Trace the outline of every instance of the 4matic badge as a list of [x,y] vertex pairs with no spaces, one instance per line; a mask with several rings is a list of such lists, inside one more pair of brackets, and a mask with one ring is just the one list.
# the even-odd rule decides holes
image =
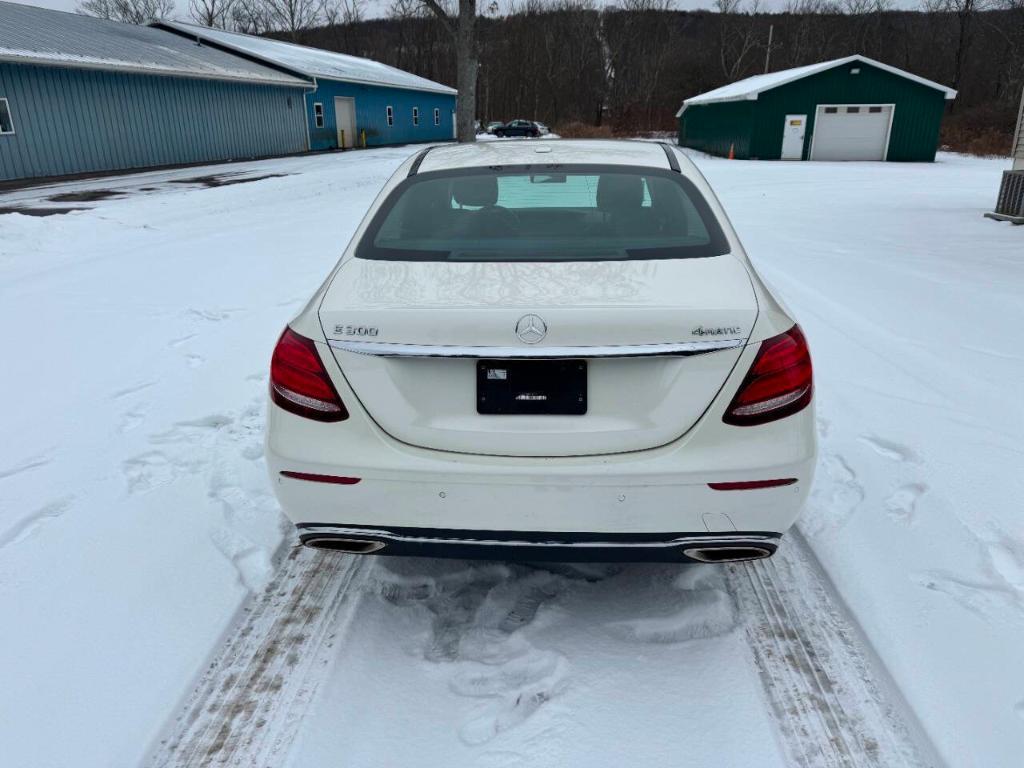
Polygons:
[[698,336],[742,336],[742,328],[738,326],[726,326],[706,327],[699,325],[691,329],[691,335]]

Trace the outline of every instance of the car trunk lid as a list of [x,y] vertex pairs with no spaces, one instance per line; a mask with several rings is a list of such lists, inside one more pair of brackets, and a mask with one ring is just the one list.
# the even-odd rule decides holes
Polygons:
[[[730,254],[711,258],[582,262],[405,262],[350,259],[336,275],[320,306],[320,319],[339,366],[362,406],[381,428],[396,439],[419,447],[479,454],[529,456],[587,455],[640,450],[668,443],[688,431],[715,398],[735,364],[757,316],[756,299],[745,266]],[[483,374],[477,359],[550,357],[585,360],[585,414],[524,412],[516,415],[480,413],[478,378]]]

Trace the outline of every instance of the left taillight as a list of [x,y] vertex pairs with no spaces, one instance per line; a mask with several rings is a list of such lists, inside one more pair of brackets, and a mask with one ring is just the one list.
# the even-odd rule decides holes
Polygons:
[[321,361],[314,342],[286,328],[279,339],[272,356],[270,379],[270,392],[272,400],[280,407],[297,415],[323,422],[334,422],[347,419],[349,415]]
[[799,325],[795,325],[786,332],[763,341],[748,372],[723,417],[725,423],[738,426],[752,426],[767,423],[793,414],[803,409],[811,402],[813,391],[813,370],[808,346]]

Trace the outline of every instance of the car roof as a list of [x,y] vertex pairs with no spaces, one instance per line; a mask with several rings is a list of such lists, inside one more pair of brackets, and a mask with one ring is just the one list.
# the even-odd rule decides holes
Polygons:
[[[556,164],[590,164],[644,166],[665,169],[671,168],[663,145],[655,142],[623,140],[568,140],[564,139],[544,140],[502,140],[440,146],[430,149],[423,158],[418,170],[422,172],[501,165]],[[676,152],[681,166],[690,165],[684,156]]]

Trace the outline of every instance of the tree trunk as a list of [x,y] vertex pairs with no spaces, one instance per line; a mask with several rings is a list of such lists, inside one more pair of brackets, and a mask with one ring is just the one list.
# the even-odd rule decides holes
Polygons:
[[458,99],[457,106],[457,139],[459,143],[475,142],[476,97],[478,73],[478,57],[476,33],[476,0],[459,0],[459,13],[456,32],[457,76]]

